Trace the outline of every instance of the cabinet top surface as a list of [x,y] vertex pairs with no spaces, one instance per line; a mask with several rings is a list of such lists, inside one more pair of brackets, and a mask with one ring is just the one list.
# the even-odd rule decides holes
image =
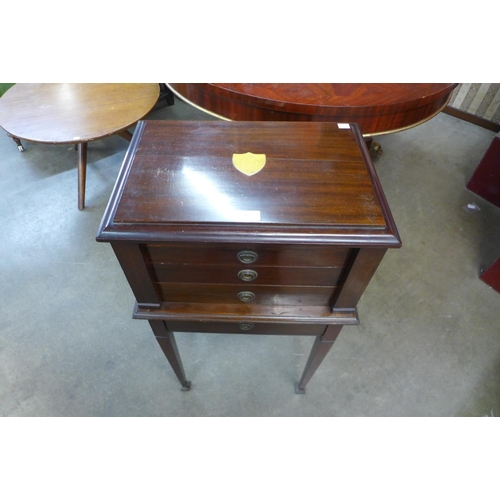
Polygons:
[[[139,123],[125,160],[103,222],[105,228],[146,225],[156,226],[251,225],[255,227],[273,227],[273,231],[293,227],[337,228],[391,233],[391,216],[361,135],[356,125],[341,125],[334,123],[300,122],[145,121]],[[241,167],[237,156],[246,154],[265,155],[265,165],[263,156],[250,159],[250,167]],[[241,172],[238,168],[251,168],[251,176]]]

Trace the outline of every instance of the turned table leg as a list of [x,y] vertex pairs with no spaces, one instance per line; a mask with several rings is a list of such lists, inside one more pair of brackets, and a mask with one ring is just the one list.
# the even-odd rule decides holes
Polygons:
[[86,176],[87,154],[87,143],[83,142],[78,144],[78,206],[79,210],[83,210],[85,205],[85,192]]
[[169,331],[164,321],[156,320],[150,320],[149,322],[155,336],[161,348],[182,386],[182,391],[189,391],[191,387],[191,382],[187,380],[178,350],[173,332]]
[[314,343],[301,379],[295,386],[295,392],[298,394],[304,394],[306,385],[312,377],[319,366],[333,345],[339,334],[343,326],[344,325],[329,325],[326,329],[323,335],[317,336]]

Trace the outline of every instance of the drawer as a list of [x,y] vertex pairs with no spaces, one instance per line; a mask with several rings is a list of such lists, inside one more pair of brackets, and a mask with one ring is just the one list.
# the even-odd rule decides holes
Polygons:
[[345,267],[353,249],[346,247],[340,247],[324,245],[290,245],[268,244],[205,244],[201,243],[182,244],[165,243],[165,244],[147,244],[150,257],[153,264],[209,264],[220,265],[237,264],[267,266],[325,267]]
[[281,323],[279,324],[254,322],[242,320],[238,322],[223,322],[201,321],[167,321],[167,328],[173,332],[189,332],[212,333],[233,333],[280,335],[313,335],[315,336],[322,335],[325,330],[326,326],[319,324],[313,324]]
[[163,302],[213,303],[238,304],[281,306],[298,306],[303,305],[310,306],[329,306],[333,295],[336,291],[337,287],[308,287],[249,285],[194,284],[160,283],[159,286]]
[[323,268],[319,267],[271,267],[254,265],[245,267],[241,264],[229,266],[178,264],[155,264],[154,269],[159,283],[199,283],[214,284],[219,283],[239,285],[246,283],[265,285],[320,286],[334,286],[338,284],[343,268],[327,267]]

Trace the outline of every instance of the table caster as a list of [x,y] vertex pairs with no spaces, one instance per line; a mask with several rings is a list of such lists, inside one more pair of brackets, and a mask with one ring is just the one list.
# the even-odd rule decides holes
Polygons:
[[370,146],[370,154],[372,158],[377,158],[381,156],[382,156],[383,152],[382,148],[380,144],[374,141],[373,141]]
[[18,149],[20,152],[24,152],[24,148],[19,138],[8,134],[14,141],[17,145]]

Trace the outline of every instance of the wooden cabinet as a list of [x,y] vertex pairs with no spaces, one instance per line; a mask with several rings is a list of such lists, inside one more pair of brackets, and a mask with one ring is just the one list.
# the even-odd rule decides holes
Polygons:
[[[493,139],[491,143],[467,184],[467,189],[480,196],[500,209],[500,132]],[[480,279],[490,286],[496,291],[500,293],[500,257],[481,274]]]
[[302,378],[296,385],[296,393],[303,393],[306,385],[337,337],[343,325],[358,324],[356,305],[388,248],[401,247],[399,236],[371,160],[359,130],[356,124],[278,122],[147,121],[138,124],[97,235],[97,241],[110,242],[137,300],[133,318],[148,320],[161,347],[185,390],[190,389],[177,348],[173,332],[292,335],[313,335],[316,339]]

